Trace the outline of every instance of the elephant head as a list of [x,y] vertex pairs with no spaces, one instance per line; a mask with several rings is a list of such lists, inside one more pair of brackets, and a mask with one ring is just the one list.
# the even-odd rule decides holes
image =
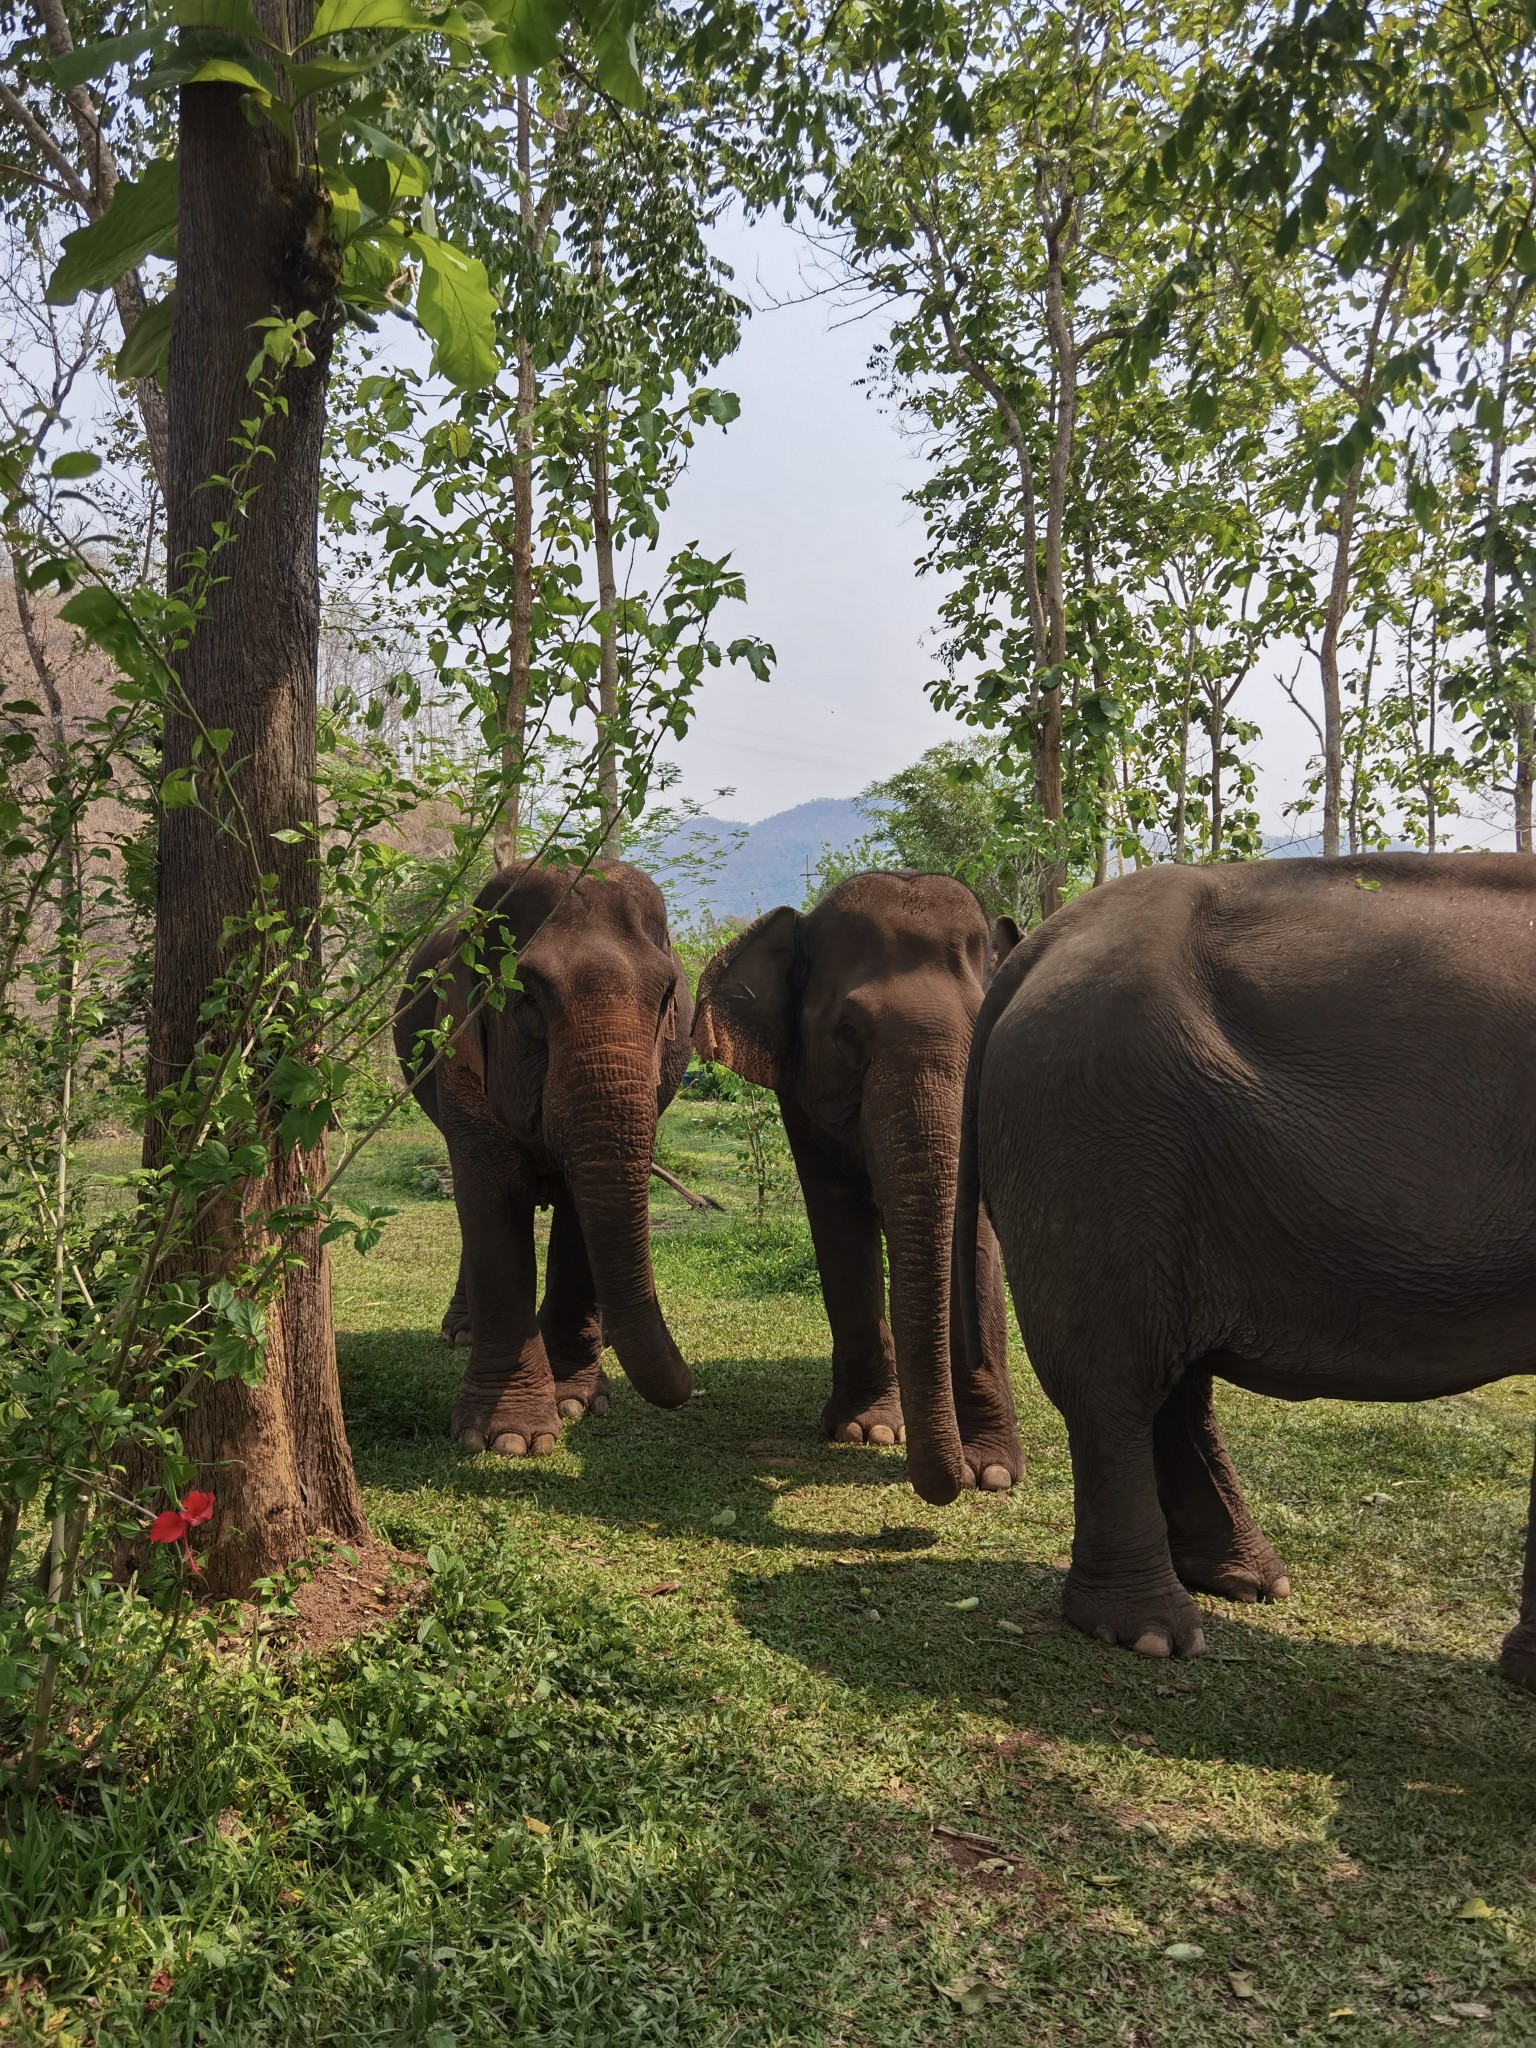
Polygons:
[[[658,1115],[678,1086],[689,1057],[692,1008],[686,975],[670,943],[664,900],[651,879],[624,863],[600,860],[585,872],[557,864],[502,871],[476,899],[479,959],[467,965],[456,956],[442,999],[453,1029],[454,1058],[438,1070],[438,1089],[453,1088],[459,1105],[526,1154],[532,1177],[562,1176],[578,1214],[606,1337],[638,1392],[658,1406],[676,1406],[689,1399],[692,1381],[657,1302],[649,1249],[649,1179]],[[450,945],[462,945],[463,929],[451,933]]]
[[699,1053],[778,1093],[786,1114],[863,1169],[884,1229],[890,1272],[890,1317],[912,1482],[923,1498],[941,1505],[959,1492],[966,1476],[951,1380],[949,1278],[963,1084],[973,1020],[996,962],[1019,937],[1011,918],[990,923],[971,890],[950,878],[928,875],[864,874],[838,885],[808,914],[783,906],[759,918],[709,964],[700,983],[693,1038]]

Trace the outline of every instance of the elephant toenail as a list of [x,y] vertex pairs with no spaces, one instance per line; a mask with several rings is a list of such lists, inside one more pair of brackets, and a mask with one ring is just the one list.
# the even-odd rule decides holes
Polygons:
[[1101,1643],[1110,1646],[1117,1646],[1118,1638],[1114,1629],[1106,1624],[1100,1624],[1093,1630],[1094,1638]]
[[836,1433],[836,1441],[853,1444],[861,1444],[865,1438],[862,1428],[857,1422],[850,1421],[840,1426]]
[[594,1396],[589,1406],[589,1412],[595,1416],[605,1416],[609,1411],[609,1397],[604,1393],[600,1393]]
[[876,1423],[869,1427],[866,1433],[866,1443],[878,1446],[892,1446],[896,1440],[894,1431],[886,1425]]
[[1168,1635],[1160,1629],[1153,1628],[1145,1631],[1138,1637],[1132,1646],[1134,1652],[1145,1657],[1163,1659],[1171,1656],[1171,1644]]
[[574,1397],[568,1397],[558,1403],[558,1413],[563,1419],[572,1420],[581,1419],[586,1411],[584,1402]]
[[467,1348],[471,1347],[473,1343],[473,1332],[466,1327],[456,1331],[452,1340],[455,1346]]
[[1013,1478],[1008,1468],[999,1464],[992,1464],[983,1468],[980,1479],[981,1487],[985,1490],[1001,1492],[1011,1490]]
[[904,1424],[897,1426],[896,1439],[899,1444],[904,1444],[907,1439],[907,1433]]
[[500,1435],[495,1439],[491,1447],[494,1455],[506,1458],[520,1458],[527,1454],[526,1440],[520,1434],[508,1432]]
[[534,1437],[532,1445],[532,1455],[539,1456],[545,1456],[551,1454],[556,1449],[557,1439],[553,1433],[541,1432]]
[[471,1428],[461,1431],[459,1438],[459,1443],[462,1450],[469,1455],[478,1455],[483,1453],[486,1447],[485,1438],[480,1431]]
[[1291,1588],[1288,1576],[1282,1575],[1274,1580],[1269,1589],[1269,1599],[1277,1601],[1286,1599],[1290,1596]]
[[1205,1653],[1206,1646],[1203,1630],[1197,1626],[1186,1644],[1181,1647],[1181,1654],[1189,1658],[1199,1657]]
[[974,1489],[976,1484],[975,1474],[970,1464],[966,1463],[961,1466],[961,1489]]

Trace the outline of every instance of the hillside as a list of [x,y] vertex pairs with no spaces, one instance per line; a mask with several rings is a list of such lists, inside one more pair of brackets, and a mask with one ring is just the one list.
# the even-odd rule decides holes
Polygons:
[[696,855],[713,839],[721,851],[720,865],[713,876],[701,881],[662,872],[659,876],[679,910],[708,909],[719,917],[751,917],[785,902],[799,907],[806,895],[808,866],[813,875],[824,846],[847,847],[869,832],[871,824],[854,797],[811,800],[748,825],[733,820],[692,819],[665,844]]

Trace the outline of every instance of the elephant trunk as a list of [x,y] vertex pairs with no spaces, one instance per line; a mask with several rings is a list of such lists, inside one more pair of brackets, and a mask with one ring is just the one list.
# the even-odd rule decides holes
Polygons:
[[545,1137],[561,1166],[579,1216],[602,1317],[605,1340],[612,1345],[627,1377],[645,1399],[661,1407],[679,1407],[692,1395],[692,1378],[665,1322],[656,1297],[649,1245],[649,1183],[657,1117],[654,1048],[648,1043],[628,1043],[632,1034],[616,1024],[610,1033],[587,1032],[580,1047],[551,1048],[551,1080],[559,1085],[545,1092]]
[[913,1486],[923,1499],[940,1506],[954,1499],[965,1483],[963,1454],[953,1395],[949,1320],[950,1271],[962,1065],[951,1072],[928,1051],[922,1060],[865,1085],[864,1138],[884,1224],[890,1266],[890,1319],[906,1429],[908,1469]]

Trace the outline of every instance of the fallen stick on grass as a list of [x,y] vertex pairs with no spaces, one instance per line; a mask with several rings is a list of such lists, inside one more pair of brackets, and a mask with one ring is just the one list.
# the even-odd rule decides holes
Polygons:
[[653,1161],[650,1167],[650,1173],[678,1193],[695,1209],[713,1209],[724,1213],[724,1205],[710,1197],[698,1194],[688,1188],[675,1176]]

